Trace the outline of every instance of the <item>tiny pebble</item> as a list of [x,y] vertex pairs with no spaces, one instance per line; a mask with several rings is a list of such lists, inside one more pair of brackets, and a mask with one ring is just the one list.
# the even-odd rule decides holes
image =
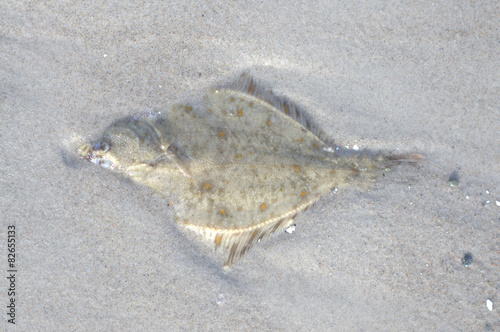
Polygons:
[[448,181],[449,185],[452,187],[457,187],[459,184],[459,176],[457,172],[455,171],[449,176]]
[[466,253],[463,257],[462,261],[463,265],[467,267],[473,262],[473,258],[472,254],[468,252],[469,253]]
[[496,206],[500,206],[500,201],[497,201],[495,202]]
[[489,311],[492,311],[493,309],[493,302],[489,299],[487,299],[486,304],[487,307]]
[[486,190],[485,193],[488,194],[491,192],[488,190]]
[[358,151],[359,150],[359,146],[356,144],[354,145],[353,146],[353,150]]

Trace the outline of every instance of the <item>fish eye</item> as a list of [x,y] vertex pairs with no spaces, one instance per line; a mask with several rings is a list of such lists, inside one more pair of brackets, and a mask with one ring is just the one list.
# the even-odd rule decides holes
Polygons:
[[110,147],[108,143],[104,142],[98,142],[93,144],[92,149],[94,151],[99,151],[103,153],[105,153],[109,151]]

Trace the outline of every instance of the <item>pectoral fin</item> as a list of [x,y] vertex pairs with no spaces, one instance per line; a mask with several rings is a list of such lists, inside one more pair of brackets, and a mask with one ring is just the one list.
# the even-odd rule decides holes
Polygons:
[[177,166],[183,175],[187,177],[192,177],[187,166],[187,156],[182,156],[179,150],[173,143],[169,143],[165,142],[162,132],[157,127],[150,119],[146,118],[141,120],[144,124],[151,128],[156,135],[160,149],[165,153],[160,157],[148,163],[153,165],[159,162],[164,155]]
[[183,156],[182,156],[185,161],[181,160],[181,155],[178,149],[174,144],[170,144],[167,148],[165,154],[169,160],[171,160],[179,169],[183,175],[187,177],[191,177],[191,174],[187,166],[187,158]]

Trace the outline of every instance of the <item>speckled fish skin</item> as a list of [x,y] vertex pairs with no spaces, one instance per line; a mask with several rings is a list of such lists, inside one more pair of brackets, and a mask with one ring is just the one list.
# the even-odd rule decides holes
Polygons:
[[227,251],[226,267],[238,261],[254,243],[292,224],[295,216],[334,188],[355,184],[362,186],[371,181],[385,168],[404,158],[356,154],[341,156],[319,138],[320,135],[300,108],[285,98],[279,98],[260,86],[250,76],[244,75],[231,86],[211,91],[207,97],[207,109],[196,109],[186,105],[175,106],[164,118],[123,119],[109,126],[100,141],[80,146],[80,154],[88,160],[131,178],[138,183],[150,187],[174,203],[178,223],[199,233]]

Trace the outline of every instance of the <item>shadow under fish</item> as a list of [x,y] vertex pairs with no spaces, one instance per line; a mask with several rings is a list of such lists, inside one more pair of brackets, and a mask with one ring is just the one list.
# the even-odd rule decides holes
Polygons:
[[334,189],[349,186],[365,188],[372,183],[387,169],[398,164],[418,162],[424,157],[420,154],[386,155],[379,153],[346,151],[329,144],[303,110],[296,104],[285,98],[275,96],[270,90],[263,87],[247,74],[243,74],[234,84],[208,92],[206,109],[196,109],[188,105],[176,105],[166,117],[127,118],[119,120],[107,128],[100,140],[79,146],[79,154],[85,159],[130,178],[136,182],[151,188],[165,197],[173,205],[178,223],[200,234],[227,252],[225,268],[235,263],[257,242],[292,225],[297,214],[305,210],[326,193]]

